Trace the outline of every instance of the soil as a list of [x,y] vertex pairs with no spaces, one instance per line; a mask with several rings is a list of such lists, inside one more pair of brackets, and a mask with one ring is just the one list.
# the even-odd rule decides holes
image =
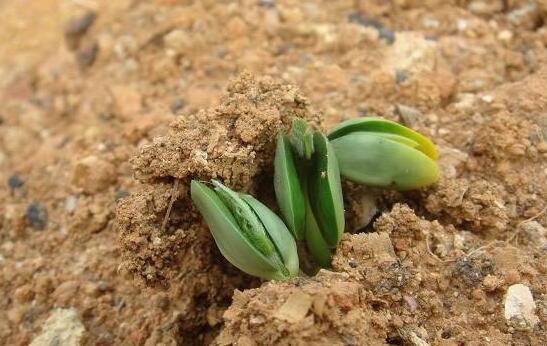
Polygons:
[[[547,337],[547,2],[530,0],[452,1],[336,1],[248,0],[238,1],[45,0],[0,2],[0,168],[0,344],[11,345],[271,345],[546,345]],[[263,282],[238,271],[220,255],[208,230],[188,198],[189,180],[219,178],[232,188],[253,193],[272,206],[272,163],[276,134],[287,127],[294,116],[306,118],[317,128],[328,129],[341,120],[369,114],[399,121],[431,137],[439,149],[442,178],[436,185],[419,191],[401,192],[366,188],[344,182],[347,229],[331,268],[283,282]],[[520,300],[533,308],[517,318],[508,316],[509,287],[515,292],[531,292],[532,302]]]

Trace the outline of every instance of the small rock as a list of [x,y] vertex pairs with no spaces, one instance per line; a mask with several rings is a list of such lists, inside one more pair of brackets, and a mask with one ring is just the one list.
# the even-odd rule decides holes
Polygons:
[[42,332],[30,344],[30,346],[58,345],[69,346],[77,346],[81,344],[85,332],[85,328],[80,319],[77,310],[72,308],[66,309],[57,309],[52,312],[42,327]]
[[91,194],[102,191],[112,184],[116,179],[116,171],[114,166],[110,163],[95,156],[88,156],[78,161],[75,166],[72,176],[72,183],[76,186],[80,188],[85,192]]
[[498,33],[497,37],[499,41],[506,43],[510,42],[513,38],[513,32],[509,30],[503,30]]
[[130,195],[130,194],[127,190],[123,189],[118,189],[116,192],[114,197],[116,201],[120,199],[124,198]]
[[427,39],[423,35],[416,32],[403,32],[397,32],[397,40],[390,46],[385,48],[383,63],[386,69],[394,73],[398,70],[403,70],[415,77],[423,72],[430,72],[435,69],[437,57],[436,55],[438,43]]
[[403,298],[404,302],[406,303],[408,307],[411,312],[415,312],[416,311],[418,307],[418,303],[416,298],[412,296],[406,295],[404,295]]
[[76,210],[77,204],[77,197],[74,195],[70,195],[66,197],[65,202],[65,209],[68,213],[72,213]]
[[69,21],[65,27],[64,32],[65,37],[67,44],[70,49],[74,50],[78,48],[81,37],[85,34],[96,19],[96,13],[93,11],[88,11],[81,16],[73,19]]
[[28,207],[26,213],[26,219],[29,225],[36,230],[43,230],[46,226],[48,217],[46,208],[41,204],[37,202],[32,202]]
[[380,39],[384,39],[387,43],[392,44],[396,41],[395,32],[391,29],[384,27],[383,27],[378,30],[379,36]]
[[176,51],[184,51],[186,48],[191,47],[191,39],[189,35],[186,31],[179,29],[175,29],[166,34],[163,38],[163,42],[166,48],[172,49]]
[[451,329],[448,328],[448,329],[443,330],[441,334],[441,337],[444,339],[448,339],[452,337],[452,333]]
[[175,114],[186,105],[186,103],[184,99],[180,98],[177,98],[171,103],[170,108],[171,112],[174,114]]
[[417,109],[412,107],[401,104],[398,104],[396,108],[398,114],[402,123],[407,126],[414,127],[422,123],[423,114]]
[[353,203],[352,210],[355,214],[355,218],[354,229],[359,230],[365,228],[370,222],[373,218],[378,212],[378,209],[375,198],[372,194],[368,193],[364,193],[359,200]]
[[532,330],[539,321],[538,317],[535,314],[536,305],[530,290],[526,285],[520,284],[516,284],[509,287],[506,294],[504,306],[505,311],[504,314],[508,324],[517,330],[523,331]]
[[372,27],[376,29],[379,29],[383,27],[382,23],[376,19],[370,17],[366,15],[364,15],[358,12],[353,12],[348,15],[348,21],[352,23],[356,23],[367,27]]
[[81,47],[78,51],[76,55],[76,59],[80,67],[83,68],[93,65],[99,50],[99,46],[98,41],[94,40],[89,42]]
[[547,243],[547,229],[538,222],[533,220],[532,221],[528,221],[521,224],[520,227],[528,237],[531,243],[540,248],[544,247]]
[[17,175],[13,175],[8,178],[8,185],[10,189],[12,192],[21,187],[24,185],[24,181]]
[[493,15],[493,14],[502,10],[502,1],[492,1],[494,2],[479,1],[475,0],[475,1],[470,2],[467,8],[471,12],[475,14],[482,15]]
[[395,80],[397,84],[398,84],[402,83],[408,79],[408,75],[407,71],[399,69],[396,69],[395,74]]
[[478,101],[478,96],[474,94],[470,93],[460,93],[455,96],[456,101],[453,104],[454,108],[455,108],[460,111],[469,113],[473,112]]
[[443,146],[439,146],[437,147],[439,154],[439,166],[441,170],[443,177],[448,178],[456,178],[459,174],[460,169],[467,160],[468,158],[468,154],[457,149]]
[[391,44],[395,42],[395,35],[394,31],[386,27],[378,20],[362,14],[358,12],[353,12],[348,15],[348,21],[350,22],[359,24],[366,27],[372,27],[376,29],[378,33],[380,39],[384,39],[387,43]]
[[279,319],[284,320],[290,323],[295,323],[303,319],[307,314],[312,304],[312,299],[308,294],[298,291],[289,296],[287,300],[279,309],[275,314],[275,317]]
[[257,5],[263,7],[271,8],[275,8],[276,7],[276,3],[275,0],[257,0]]

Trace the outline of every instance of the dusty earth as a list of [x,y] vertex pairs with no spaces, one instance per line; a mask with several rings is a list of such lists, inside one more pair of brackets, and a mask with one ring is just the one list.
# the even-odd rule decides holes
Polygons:
[[[460,0],[328,1],[257,0],[233,1],[140,0],[0,1],[0,291],[0,345],[271,345],[547,345],[547,2],[522,0],[464,1]],[[406,193],[369,189],[344,183],[348,230],[329,270],[316,272],[301,253],[309,275],[284,282],[261,282],[238,271],[222,258],[205,226],[188,199],[188,181],[218,177],[234,188],[252,192],[265,201],[272,202],[271,173],[275,134],[298,115],[327,130],[342,119],[373,114],[402,122],[432,137],[439,149],[443,177],[434,187]]]

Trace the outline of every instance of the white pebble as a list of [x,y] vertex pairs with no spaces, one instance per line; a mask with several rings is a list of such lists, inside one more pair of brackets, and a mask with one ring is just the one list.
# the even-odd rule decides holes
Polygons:
[[532,330],[539,321],[538,317],[535,314],[536,305],[530,290],[526,285],[520,284],[516,284],[509,287],[505,299],[505,317],[508,324],[518,330]]
[[513,38],[513,32],[508,30],[503,30],[499,32],[497,36],[498,40],[502,42],[510,42]]

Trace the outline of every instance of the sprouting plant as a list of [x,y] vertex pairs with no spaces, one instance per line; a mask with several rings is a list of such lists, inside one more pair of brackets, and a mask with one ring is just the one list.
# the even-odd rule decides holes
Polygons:
[[292,233],[297,240],[305,239],[308,249],[317,262],[322,266],[329,266],[331,259],[330,249],[335,248],[341,239],[344,229],[344,216],[343,201],[338,163],[332,146],[324,135],[318,131],[314,132],[304,120],[296,118],[293,123],[290,139],[282,133],[278,137],[274,167],[274,186],[277,200],[282,214]]
[[266,279],[284,279],[296,276],[299,271],[299,264],[296,243],[288,229],[278,216],[256,199],[249,195],[237,193],[215,180],[211,181],[214,188],[209,188],[206,184],[193,180],[191,184],[191,196],[194,203],[205,219],[219,249],[224,257],[239,269],[249,274]]
[[413,189],[429,185],[437,181],[439,172],[436,161],[438,155],[434,145],[427,137],[397,123],[379,118],[362,118],[346,121],[338,125],[326,136],[318,131],[314,131],[303,119],[295,118],[289,135],[282,133],[278,135],[274,166],[274,187],[276,197],[284,222],[264,205],[251,196],[234,192],[216,180],[212,180],[212,189],[202,182],[192,181],[191,186],[192,200],[204,217],[222,254],[234,265],[249,274],[267,279],[285,279],[298,275],[299,265],[295,239],[305,242],[310,253],[317,263],[324,268],[330,266],[332,252],[340,241],[345,227],[342,191],[340,179],[341,175],[352,181],[370,186],[389,187],[401,190]]
[[348,120],[338,125],[328,134],[328,138],[332,143],[339,163],[342,176],[352,181],[370,186],[391,187],[401,190],[415,189],[435,183],[439,176],[439,171],[436,161],[438,154],[433,143],[426,137],[408,128],[397,123],[379,118],[367,117]]

